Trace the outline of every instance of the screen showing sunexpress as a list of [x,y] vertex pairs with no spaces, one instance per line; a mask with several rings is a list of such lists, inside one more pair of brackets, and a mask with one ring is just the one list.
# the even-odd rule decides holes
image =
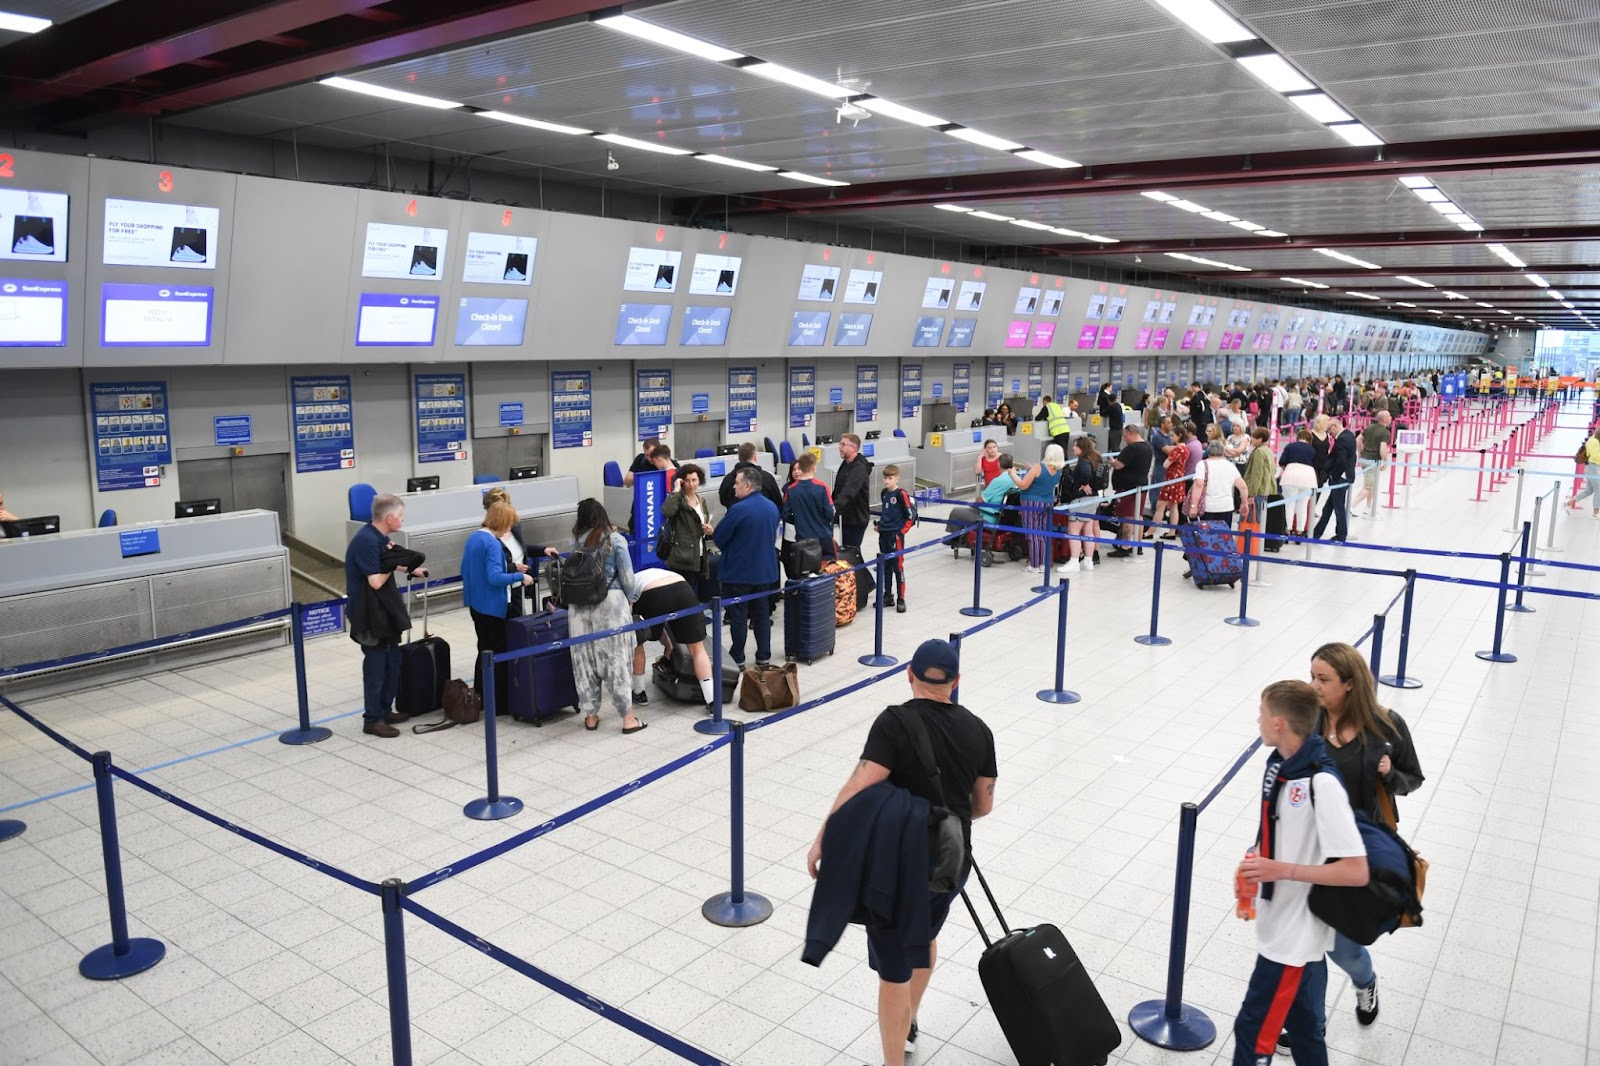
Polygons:
[[68,283],[64,281],[47,281],[11,278],[0,278],[0,346],[62,346],[66,344]]

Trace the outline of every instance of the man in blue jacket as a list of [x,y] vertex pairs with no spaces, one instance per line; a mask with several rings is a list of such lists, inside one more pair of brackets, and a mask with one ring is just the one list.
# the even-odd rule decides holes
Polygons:
[[[981,719],[951,699],[958,682],[959,658],[952,644],[934,638],[918,646],[907,672],[913,699],[881,713],[871,726],[860,760],[837,796],[829,816],[865,790],[885,781],[933,804],[947,808],[960,818],[969,856],[971,852],[971,822],[992,811],[997,773],[997,758],[992,732]],[[894,928],[867,927],[869,964],[879,975],[878,1018],[885,1066],[904,1066],[906,1056],[914,1051],[916,1013],[936,959],[936,938],[957,892],[930,894],[927,936],[910,936]],[[814,895],[804,960],[816,964],[831,945],[823,934],[843,925],[818,908],[831,912],[833,899],[823,900],[821,889]],[[931,781],[900,716],[914,713],[926,729],[940,780]],[[826,819],[807,856],[808,871],[815,880],[830,857],[823,854]]]
[[[780,580],[774,547],[779,523],[778,508],[761,492],[760,467],[751,466],[738,469],[734,484],[735,501],[714,530],[713,540],[721,552],[721,590],[724,597],[732,598],[774,589]],[[726,610],[730,633],[729,656],[742,669],[745,664],[745,642],[748,629],[754,628],[757,665],[766,665],[771,659],[771,607],[768,597],[762,596],[748,602],[729,605]]]

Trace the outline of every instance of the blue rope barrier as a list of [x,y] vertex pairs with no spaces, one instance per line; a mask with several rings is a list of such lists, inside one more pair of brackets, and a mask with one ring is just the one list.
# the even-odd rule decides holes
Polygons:
[[1238,756],[1221,778],[1197,805],[1198,811],[1203,811],[1212,803],[1222,790],[1237,774],[1254,753],[1261,749],[1263,741],[1258,737]]

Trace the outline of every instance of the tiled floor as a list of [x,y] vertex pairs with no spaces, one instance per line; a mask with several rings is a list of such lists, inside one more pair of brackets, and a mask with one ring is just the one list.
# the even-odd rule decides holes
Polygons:
[[[1472,656],[1492,639],[1493,592],[1430,580],[1419,583],[1409,669],[1426,687],[1381,694],[1411,722],[1428,783],[1401,806],[1403,832],[1432,862],[1425,927],[1383,939],[1374,950],[1384,998],[1378,1024],[1358,1028],[1343,974],[1332,973],[1328,1038],[1335,1064],[1600,1066],[1600,993],[1594,979],[1600,874],[1600,802],[1590,790],[1600,747],[1594,704],[1600,660],[1579,653],[1600,615],[1587,600],[1530,596],[1538,613],[1508,617],[1506,645],[1521,661],[1493,666]],[[1400,586],[1396,578],[1274,566],[1249,601],[1259,629],[1227,627],[1237,595],[1193,589],[1168,555],[1160,626],[1175,644],[1152,650],[1131,641],[1149,623],[1150,554],[1073,577],[1068,680],[1083,702],[1060,708],[1034,698],[1053,676],[1054,603],[1037,606],[965,642],[963,699],[994,727],[1001,755],[998,806],[975,830],[975,847],[1014,925],[1050,920],[1067,931],[1117,1017],[1164,990],[1178,804],[1200,797],[1253,736],[1256,694],[1268,680],[1304,676],[1313,647],[1359,635]],[[876,1063],[875,986],[858,929],[817,969],[798,962],[810,890],[803,857],[820,818],[858,755],[871,715],[907,691],[899,678],[750,735],[746,802],[748,886],[776,904],[767,924],[734,932],[704,922],[700,903],[728,886],[728,756],[720,751],[598,812],[419,895],[421,903],[588,992],[741,1066]],[[29,832],[0,846],[0,1060],[7,1064],[359,1064],[390,1062],[379,901],[122,784],[117,791],[132,930],[167,941],[168,958],[148,973],[107,985],[78,977],[78,958],[108,939],[93,792],[81,791],[19,810]],[[358,736],[358,718],[334,722],[335,738],[310,748],[250,743],[149,773],[161,787],[365,879],[417,878],[700,746],[696,712],[653,697],[645,733],[623,738],[613,717],[591,735],[575,720],[501,728],[501,783],[529,809],[506,823],[467,821],[460,806],[483,793],[481,728],[384,741]],[[406,922],[415,1054],[418,1063],[574,1066],[681,1061],[411,917]],[[281,650],[30,705],[74,740],[138,768],[264,734],[293,719],[291,657]],[[1253,929],[1232,918],[1231,868],[1251,837],[1258,755],[1201,817],[1184,998],[1211,1014],[1224,1036],[1201,1053],[1165,1053],[1128,1034],[1113,1061],[1140,1064],[1228,1062],[1228,1032],[1253,956]],[[940,940],[941,960],[923,1008],[919,1066],[1012,1063],[976,976],[980,943],[959,906]],[[1434,474],[1412,488],[1409,508],[1355,521],[1356,539],[1495,553],[1511,543],[1511,492],[1472,504],[1472,474]],[[973,566],[933,548],[910,563],[912,612],[886,616],[886,650],[905,658],[920,639],[963,629]],[[82,784],[86,766],[9,714],[0,718],[0,807]],[[314,717],[347,713],[359,703],[359,655],[347,640],[327,637],[308,646]],[[801,672],[807,698],[869,675],[870,616],[839,632],[839,654]],[[1321,548],[1311,559],[1492,579],[1496,564]],[[1561,560],[1600,563],[1600,522],[1565,514],[1556,531]],[[984,571],[984,602],[1003,609],[1029,597],[1020,565]],[[461,611],[434,615],[463,669],[473,637]],[[1594,573],[1552,569],[1539,583],[1600,592]],[[1567,429],[1538,449],[1570,454],[1580,433]]]

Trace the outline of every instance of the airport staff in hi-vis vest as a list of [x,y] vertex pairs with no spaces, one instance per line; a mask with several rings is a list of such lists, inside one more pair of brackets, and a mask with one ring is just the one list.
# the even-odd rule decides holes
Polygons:
[[1050,396],[1043,396],[1042,401],[1042,413],[1047,425],[1046,431],[1056,444],[1062,445],[1064,455],[1070,453],[1071,437],[1071,430],[1066,408]]

